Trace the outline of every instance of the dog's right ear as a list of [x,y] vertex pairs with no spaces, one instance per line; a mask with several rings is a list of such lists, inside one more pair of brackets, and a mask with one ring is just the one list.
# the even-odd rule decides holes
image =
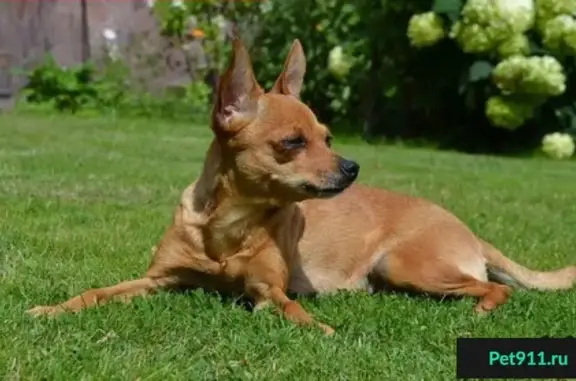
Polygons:
[[234,132],[243,126],[253,118],[257,110],[257,102],[259,97],[264,92],[255,79],[249,54],[240,39],[236,37],[233,40],[233,47],[232,58],[226,71],[220,80],[216,102],[214,110],[214,114],[218,127],[228,132]]

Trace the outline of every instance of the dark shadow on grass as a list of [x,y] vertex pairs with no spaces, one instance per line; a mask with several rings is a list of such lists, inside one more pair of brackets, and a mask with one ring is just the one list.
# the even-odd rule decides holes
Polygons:
[[[414,290],[388,287],[382,288],[372,292],[364,291],[351,291],[343,290],[338,292],[338,294],[344,293],[352,295],[361,292],[366,292],[371,295],[376,296],[377,294],[386,295],[394,295],[422,300],[433,300],[440,303],[454,303],[466,299],[466,296],[452,295],[441,295],[422,292]],[[187,295],[192,294],[196,291],[200,290],[205,294],[218,299],[222,304],[240,307],[250,313],[254,312],[254,302],[244,295],[239,295],[200,288],[196,289],[187,288],[171,289],[167,292]],[[329,294],[313,293],[301,294],[293,292],[287,292],[288,297],[294,300],[311,302],[335,296],[337,294]]]
[[166,290],[167,292],[177,294],[181,294],[188,295],[201,290],[205,294],[218,299],[222,304],[230,305],[234,305],[242,308],[248,311],[248,312],[252,312],[254,308],[254,304],[249,298],[244,295],[240,294],[236,294],[206,289],[200,287],[198,288],[191,288],[182,286],[182,287]]
[[[443,295],[433,294],[415,290],[395,288],[389,288],[385,289],[379,289],[379,290],[370,292],[366,291],[354,291],[342,290],[337,293],[344,293],[355,294],[358,292],[366,292],[371,295],[375,296],[379,294],[382,295],[395,295],[418,299],[419,300],[433,300],[437,302],[448,303],[456,302],[467,298],[466,296],[452,295]],[[301,295],[296,293],[288,293],[288,296],[293,299],[306,300],[311,300],[330,297],[330,295],[315,293],[310,293],[305,295]]]

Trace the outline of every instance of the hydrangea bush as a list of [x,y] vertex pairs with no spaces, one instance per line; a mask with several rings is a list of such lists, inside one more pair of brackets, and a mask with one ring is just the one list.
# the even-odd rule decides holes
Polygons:
[[301,98],[332,128],[370,137],[408,138],[472,152],[517,152],[539,146],[552,157],[564,158],[568,149],[559,149],[563,154],[550,154],[550,147],[567,147],[564,135],[548,138],[561,143],[542,146],[544,136],[555,133],[572,134],[576,129],[575,87],[571,85],[574,79],[574,56],[576,52],[576,0],[418,0],[362,2],[342,0],[214,0],[207,2],[183,0],[180,6],[169,6],[170,2],[156,2],[155,7],[161,17],[164,33],[181,38],[192,15],[202,31],[200,39],[209,58],[208,67],[222,70],[230,47],[219,36],[218,17],[237,23],[235,30],[248,45],[260,83],[270,89],[280,70],[292,38],[299,38],[305,48],[308,70]]
[[546,124],[545,131],[555,130],[562,131],[544,135],[542,142],[542,150],[551,157],[564,158],[572,156],[574,149],[574,142],[570,134],[576,130],[576,115],[575,98],[569,83],[574,70],[576,51],[576,0],[435,0],[430,3],[430,10],[414,14],[407,25],[407,36],[412,46],[417,49],[429,49],[447,40],[457,45],[464,54],[474,57],[472,65],[466,68],[468,75],[461,87],[462,93],[477,92],[478,86],[482,88],[485,115],[494,127],[510,130],[520,129],[529,122]]

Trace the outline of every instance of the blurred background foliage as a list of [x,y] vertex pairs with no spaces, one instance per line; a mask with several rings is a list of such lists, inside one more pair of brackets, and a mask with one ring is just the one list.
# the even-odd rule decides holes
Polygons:
[[[522,154],[540,149],[556,158],[569,158],[575,153],[573,135],[576,131],[575,78],[576,30],[576,2],[572,0],[381,0],[323,0],[191,1],[157,1],[152,6],[159,19],[162,35],[184,50],[191,43],[200,44],[205,58],[201,67],[195,67],[191,60],[189,69],[200,80],[188,85],[185,95],[169,102],[188,102],[198,110],[209,107],[219,75],[225,67],[230,53],[229,39],[234,35],[240,35],[250,49],[257,77],[263,87],[270,88],[280,71],[292,40],[298,38],[303,44],[307,58],[307,73],[302,98],[336,133],[357,135],[369,142],[399,140],[431,146],[477,153]],[[84,93],[80,102],[68,99],[63,103],[76,107],[91,104],[87,98],[100,96],[106,99],[91,103],[121,110],[142,108],[143,101],[132,94],[121,95],[116,85],[113,95],[107,94],[100,75],[97,91],[88,89],[90,84],[83,83]],[[37,69],[28,74],[33,80],[27,90],[29,101],[51,98],[40,93],[43,86]],[[162,108],[168,97],[162,96],[154,110]],[[130,107],[122,107],[128,98]],[[82,78],[93,78],[84,72]]]

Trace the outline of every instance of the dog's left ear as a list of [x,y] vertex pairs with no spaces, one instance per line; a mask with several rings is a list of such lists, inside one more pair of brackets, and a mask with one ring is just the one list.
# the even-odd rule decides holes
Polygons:
[[270,92],[294,96],[294,97],[299,98],[302,87],[306,69],[306,60],[302,45],[297,38],[293,42],[284,65],[283,71],[279,76]]

